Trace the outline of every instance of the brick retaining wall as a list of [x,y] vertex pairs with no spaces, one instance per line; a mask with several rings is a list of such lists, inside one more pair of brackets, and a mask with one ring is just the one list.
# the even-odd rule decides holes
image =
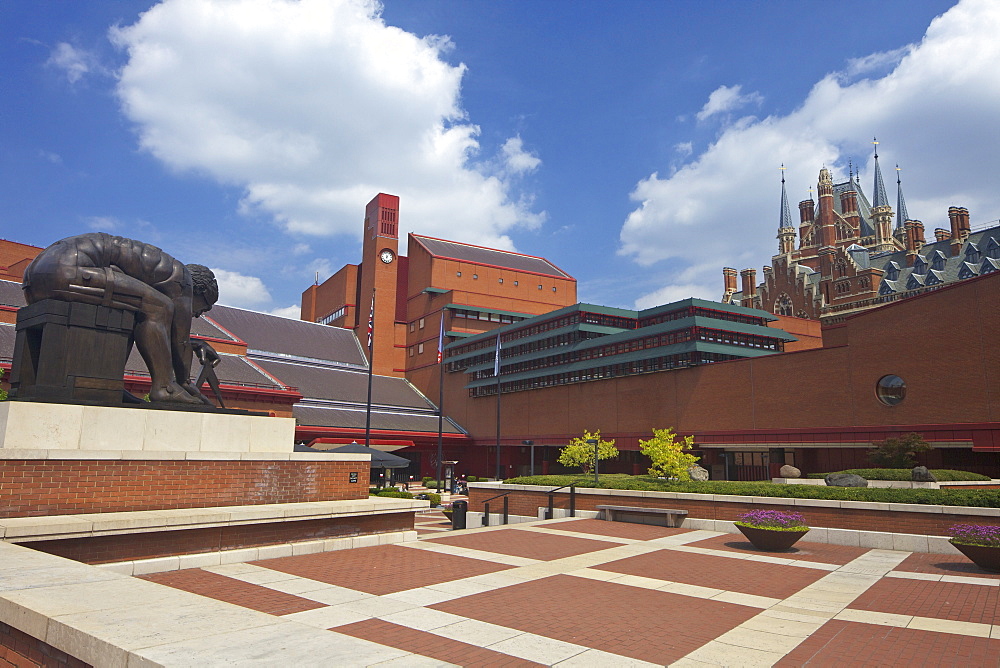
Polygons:
[[[704,500],[692,498],[702,495],[662,493],[660,497],[651,492],[637,492],[632,497],[627,490],[612,490],[607,494],[599,490],[576,490],[576,509],[595,511],[597,505],[624,505],[688,510],[688,518],[735,521],[742,512],[759,509],[777,510],[803,513],[808,526],[938,536],[944,536],[948,527],[960,523],[1000,525],[1000,509],[970,508],[908,504],[873,503],[808,499],[790,499],[705,495]],[[526,490],[519,486],[491,486],[478,489],[473,482],[469,491],[469,511],[482,512],[484,500],[510,489],[509,511],[511,515],[537,516],[538,508],[548,506],[548,495],[543,491]],[[555,508],[569,508],[568,490],[555,493]],[[496,499],[490,503],[492,513],[501,507],[502,499]]]
[[413,512],[385,514],[342,517],[310,520],[225,526],[38,541],[20,543],[25,547],[90,564],[119,562],[189,554],[195,554],[341,537],[413,530]]
[[7,624],[0,622],[0,666],[5,667],[9,666],[18,668],[41,667],[91,668],[91,664],[81,661],[55,648],[50,645]]
[[[0,459],[0,518],[148,510],[324,501],[368,498],[368,461],[208,460],[137,460],[115,459],[60,460]],[[356,483],[349,482],[351,472],[358,474]]]

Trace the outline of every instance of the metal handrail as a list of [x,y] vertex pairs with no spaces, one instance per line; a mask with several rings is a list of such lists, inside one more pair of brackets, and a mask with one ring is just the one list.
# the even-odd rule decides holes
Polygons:
[[547,493],[548,497],[548,507],[546,511],[545,519],[553,519],[554,515],[554,493],[559,490],[568,487],[570,488],[570,506],[569,504],[570,517],[575,517],[575,484],[569,484],[549,490]]
[[509,523],[509,494],[512,492],[506,492],[501,494],[491,497],[483,502],[483,508],[484,512],[482,520],[482,526],[489,526],[490,508],[489,502],[497,498],[503,497],[503,524],[505,525]]

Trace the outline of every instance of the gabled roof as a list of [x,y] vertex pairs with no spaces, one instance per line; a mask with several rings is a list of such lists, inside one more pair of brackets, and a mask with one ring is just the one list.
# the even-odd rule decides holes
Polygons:
[[0,305],[19,308],[26,305],[20,283],[4,280],[0,280]]
[[504,268],[516,271],[559,277],[572,280],[571,276],[543,258],[456,242],[416,235],[410,235],[433,256],[488,266]]
[[217,306],[201,317],[210,320],[247,343],[248,351],[266,353],[279,357],[314,359],[358,367],[367,367],[367,361],[352,330],[297,320],[226,306]]

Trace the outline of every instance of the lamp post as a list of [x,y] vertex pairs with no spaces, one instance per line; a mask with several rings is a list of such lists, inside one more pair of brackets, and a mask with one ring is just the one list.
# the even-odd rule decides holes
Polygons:
[[599,484],[599,439],[589,439],[585,442],[594,446],[595,455],[594,468],[595,482],[595,486]]
[[533,440],[523,440],[522,443],[523,445],[530,446],[530,475],[533,476],[535,475],[535,459],[534,444]]

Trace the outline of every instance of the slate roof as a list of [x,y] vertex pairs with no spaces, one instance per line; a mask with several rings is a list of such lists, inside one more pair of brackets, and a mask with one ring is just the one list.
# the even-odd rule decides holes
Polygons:
[[[292,411],[299,424],[311,426],[357,429],[366,429],[366,412],[364,406],[357,408],[329,407],[301,404],[296,404]],[[371,429],[383,431],[403,431],[437,433],[438,425],[438,417],[435,413],[417,414],[409,414],[387,411],[381,411],[373,409],[371,415]],[[442,423],[443,433],[460,434],[464,433],[446,418]]]
[[0,323],[0,360],[9,363],[12,359],[15,337],[15,326],[12,324]]
[[572,279],[572,277],[544,258],[466,244],[423,236],[413,235],[413,238],[434,256],[477,264],[501,267],[513,270]]
[[281,357],[314,359],[367,368],[367,361],[352,330],[297,320],[226,306],[217,306],[202,316],[221,326],[246,343],[250,352],[264,352]]
[[[927,286],[949,283],[1000,270],[1000,226],[972,232],[958,255],[952,257],[950,239],[928,243],[921,250],[913,266],[907,266],[905,250],[872,257],[872,265],[884,270],[892,264],[898,267],[898,276],[894,281],[884,276],[879,287],[879,295],[900,293]],[[969,250],[979,254],[977,262],[969,262]],[[934,259],[939,257],[941,269],[934,269]]]
[[26,304],[21,287],[21,283],[4,280],[0,280],[0,305],[20,308]]
[[[368,376],[366,372],[268,359],[259,359],[255,362],[267,372],[284,383],[296,387],[306,398],[366,404]],[[409,383],[401,378],[374,375],[372,386],[373,404],[423,409],[434,408],[432,404]]]
[[[224,353],[220,353],[220,363],[216,368],[216,372],[221,384],[238,385],[248,387],[261,387],[280,390],[284,389],[284,385],[275,382],[252,363],[242,356]],[[137,349],[133,348],[126,364],[126,373],[130,375],[149,376],[148,370]],[[191,368],[192,380],[196,379],[201,372],[201,364],[195,359]],[[211,392],[206,386],[202,388],[205,393]]]

